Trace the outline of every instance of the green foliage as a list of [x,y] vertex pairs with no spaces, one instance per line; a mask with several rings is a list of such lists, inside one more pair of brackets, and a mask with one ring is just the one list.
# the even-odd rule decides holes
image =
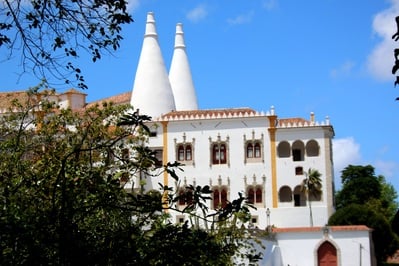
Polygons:
[[21,74],[25,71],[31,71],[42,80],[53,76],[57,80],[63,80],[67,83],[73,82],[80,88],[87,88],[81,69],[71,62],[80,57],[82,51],[89,54],[93,62],[99,60],[103,53],[117,50],[120,46],[122,26],[133,21],[127,10],[127,1],[123,0],[116,1],[104,0],[72,1],[49,1],[33,0],[29,1],[19,0],[5,0],[1,2],[0,15],[0,47],[6,47],[9,51],[10,57],[20,53],[22,65]]
[[339,209],[343,207],[347,206],[351,204],[364,204],[372,199],[379,199],[381,195],[382,191],[381,184],[377,178],[374,173],[374,169],[371,165],[363,166],[358,166],[350,165],[342,171],[341,179],[342,181],[342,189],[336,193],[336,208]]
[[398,237],[399,235],[399,209],[398,209],[391,223],[391,225],[393,232],[397,234]]
[[313,224],[313,218],[311,202],[312,198],[310,197],[317,197],[321,195],[322,191],[322,186],[321,173],[317,170],[309,167],[308,172],[305,173],[306,177],[302,182],[302,186],[301,184],[302,190],[306,193],[309,207],[310,225],[312,228]]
[[[50,101],[53,91],[39,92],[39,87],[28,91],[26,101],[14,101],[9,113],[0,117],[0,236],[0,265],[155,265],[232,265],[232,256],[242,251],[244,256],[256,260],[260,257],[252,254],[247,239],[252,239],[243,225],[248,221],[248,207],[242,195],[210,216],[206,203],[212,192],[209,186],[187,186],[191,191],[190,206],[181,212],[188,214],[192,222],[181,225],[170,224],[167,213],[171,210],[180,211],[173,207],[179,197],[171,188],[162,186],[160,191],[124,190],[125,179],[144,171],[151,178],[151,170],[158,169],[156,157],[143,144],[146,138],[144,124],[149,118],[135,113],[126,115],[128,107],[109,104],[91,107],[79,112],[59,109]],[[168,163],[161,168],[161,174],[165,171],[178,181],[179,163]],[[128,158],[123,154],[126,149],[133,151],[135,155]],[[212,228],[207,228],[208,222],[212,222]]]
[[399,240],[397,236],[393,233],[389,224],[385,217],[381,216],[373,210],[366,206],[358,204],[351,204],[340,209],[335,212],[330,218],[328,224],[331,225],[365,225],[372,229],[372,237],[374,245],[376,258],[379,263],[386,261],[387,257],[395,252],[399,247]]
[[334,225],[351,225],[364,224],[371,228],[377,260],[380,264],[399,247],[398,237],[393,231],[391,227],[391,222],[398,208],[397,193],[392,185],[387,183],[383,176],[376,176],[374,173],[374,168],[370,165],[363,166],[359,165],[350,165],[342,171],[342,189],[336,193],[336,202],[337,212],[330,217],[329,224]]

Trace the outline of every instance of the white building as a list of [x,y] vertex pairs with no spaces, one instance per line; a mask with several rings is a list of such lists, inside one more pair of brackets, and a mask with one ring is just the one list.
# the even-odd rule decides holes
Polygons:
[[[166,69],[158,42],[154,14],[150,12],[147,17],[147,22],[142,48],[132,92],[116,95],[103,100],[117,103],[129,103],[142,114],[150,115],[154,119],[149,125],[152,131],[147,145],[157,152],[159,159],[165,163],[177,161],[184,164],[184,172],[178,173],[181,181],[178,183],[166,173],[158,178],[149,178],[145,189],[158,189],[158,182],[172,187],[177,191],[184,190],[187,184],[191,184],[204,186],[209,185],[213,191],[213,200],[208,204],[211,210],[223,206],[226,202],[237,198],[239,193],[245,194],[257,209],[251,211],[251,225],[260,230],[273,228],[272,237],[264,240],[266,247],[261,265],[330,265],[360,265],[367,266],[375,264],[370,234],[372,230],[364,226],[340,226],[326,227],[329,217],[334,213],[334,199],[332,141],[334,131],[328,117],[318,123],[313,113],[307,118],[280,118],[273,106],[265,113],[256,111],[250,108],[239,108],[199,110],[196,94],[187,56],[182,24],[177,24],[173,58],[169,75]],[[85,100],[86,95],[73,89],[61,94],[55,94],[54,99],[64,108],[79,109],[94,103],[87,104]],[[319,195],[308,198],[301,188],[301,184],[309,168],[318,170],[321,174],[322,191]],[[9,92],[0,94],[0,106],[4,107],[11,97],[23,97],[25,93],[19,92],[11,96]],[[171,212],[173,222],[179,223],[188,218],[180,213]],[[178,208],[184,208],[185,202],[178,202]],[[137,179],[132,181],[137,188],[139,184]]]
[[[326,227],[329,218],[334,211],[333,197],[334,193],[333,174],[332,139],[335,133],[328,117],[320,122],[315,121],[315,117],[312,112],[309,118],[280,118],[273,106],[266,114],[249,108],[239,108],[199,110],[185,45],[182,24],[177,24],[173,58],[168,77],[158,42],[154,14],[150,12],[147,16],[147,24],[130,103],[143,114],[152,115],[151,134],[148,146],[157,152],[158,157],[163,163],[177,161],[184,164],[184,172],[180,173],[180,183],[176,183],[167,173],[147,184],[147,189],[158,189],[158,182],[172,187],[177,191],[184,190],[187,184],[191,184],[204,186],[209,185],[213,191],[213,199],[209,204],[210,210],[223,206],[226,202],[237,198],[240,192],[245,194],[258,209],[251,211],[253,226],[263,230],[269,226],[273,227],[273,239],[265,240],[267,248],[262,265],[374,265],[373,249],[370,240],[370,229],[364,226]],[[301,188],[301,183],[306,177],[305,173],[309,168],[316,169],[321,173],[322,185],[322,193],[315,197],[308,198]],[[177,223],[183,222],[187,217],[172,212],[172,220]],[[178,207],[184,208],[185,202],[181,201]],[[309,202],[311,202],[312,218],[310,214]]]

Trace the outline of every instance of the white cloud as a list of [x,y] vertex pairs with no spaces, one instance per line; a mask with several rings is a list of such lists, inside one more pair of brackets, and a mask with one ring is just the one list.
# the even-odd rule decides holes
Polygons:
[[369,56],[367,60],[367,67],[369,72],[376,78],[382,80],[393,80],[393,75],[392,77],[391,71],[394,61],[393,52],[394,48],[398,46],[398,43],[392,40],[392,35],[397,31],[396,27],[395,18],[399,13],[399,0],[391,0],[391,6],[387,9],[380,12],[376,14],[373,20],[373,31],[381,40],[376,46]]
[[132,12],[136,10],[140,4],[140,0],[128,0],[128,3],[127,8],[129,12]]
[[208,12],[205,6],[204,5],[200,5],[196,7],[188,12],[186,16],[187,18],[188,19],[193,22],[197,22],[205,18],[208,14]]
[[241,24],[250,23],[252,20],[252,16],[253,18],[254,13],[253,11],[247,12],[249,13],[239,15],[234,18],[231,19],[227,19],[227,22],[231,25],[237,25]]
[[341,180],[340,181],[341,171],[350,164],[354,165],[362,163],[361,162],[360,145],[355,141],[353,137],[346,137],[348,138],[334,139],[333,142],[333,154],[334,168],[335,180],[336,184],[340,184]]
[[349,76],[352,71],[355,65],[356,64],[352,61],[348,60],[338,67],[332,70],[331,69],[330,75],[331,77],[336,78],[344,76]]
[[264,0],[262,4],[263,8],[265,8],[267,10],[272,10],[277,8],[278,6],[278,1],[276,0]]

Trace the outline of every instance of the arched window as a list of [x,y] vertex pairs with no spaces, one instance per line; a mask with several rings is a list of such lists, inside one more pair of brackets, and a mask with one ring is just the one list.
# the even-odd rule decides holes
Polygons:
[[258,186],[255,188],[251,186],[247,188],[247,197],[249,202],[253,204],[258,203],[262,203],[263,199],[263,191],[261,187],[259,186]]
[[292,146],[292,151],[293,161],[303,161],[304,159],[304,145],[302,141],[297,140],[297,141],[294,142]]
[[182,189],[180,189],[179,192],[179,199],[178,204],[181,205],[188,205],[192,204],[193,199],[193,195],[192,190]]
[[191,145],[187,145],[186,147],[185,154],[185,160],[187,161],[191,161],[192,159],[192,150]]
[[254,154],[253,156],[254,149],[253,151],[253,145],[250,143],[248,143],[247,146],[247,158],[253,158]]
[[184,147],[183,145],[179,145],[178,148],[178,159],[179,161],[183,161],[185,156],[184,153]]
[[255,193],[256,197],[256,203],[262,203],[262,193],[263,195],[262,190],[260,187],[257,187],[256,190],[256,195]]
[[253,188],[251,186],[248,190],[248,194],[247,198],[248,196],[248,201],[253,204],[254,202],[255,204],[255,192]]
[[223,188],[221,192],[221,204],[223,208],[225,208],[227,203],[227,190]]
[[256,158],[260,158],[261,156],[261,148],[260,143],[256,142],[258,143],[255,143],[254,148],[254,157]]
[[282,158],[286,158],[290,157],[290,145],[287,141],[283,141],[278,144],[277,151],[278,157]]
[[220,188],[222,189],[216,188],[214,188],[213,191],[213,208],[216,209],[227,207],[226,206],[228,200],[227,197],[227,189],[225,188]]
[[177,146],[177,160],[180,161],[191,161],[193,160],[192,151],[192,145],[190,144],[181,144]]
[[214,189],[213,194],[213,207],[214,209],[218,209],[220,206],[219,207],[220,203],[220,194],[218,189]]
[[279,193],[279,198],[280,202],[291,202],[292,200],[292,192],[291,188],[287,186],[284,186],[280,188]]
[[306,155],[310,157],[319,156],[319,146],[317,142],[318,141],[313,140],[309,140],[306,145]]
[[185,205],[186,201],[185,203],[185,194],[183,189],[182,188],[179,192],[179,202],[178,200],[179,205]]
[[212,158],[213,164],[225,164],[227,159],[226,145],[222,143],[222,144],[217,143],[219,144],[214,144],[212,150]]

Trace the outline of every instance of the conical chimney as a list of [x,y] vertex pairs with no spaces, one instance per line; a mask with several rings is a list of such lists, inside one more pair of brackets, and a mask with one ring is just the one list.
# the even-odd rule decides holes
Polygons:
[[155,23],[154,14],[150,11],[147,15],[147,20],[145,33],[141,52],[134,82],[131,100],[131,104],[134,109],[139,109],[141,114],[148,115],[155,118],[176,109],[172,90],[158,40]]
[[198,108],[197,100],[194,86],[185,46],[184,37],[183,26],[180,22],[176,26],[175,42],[174,51],[171,64],[169,75],[169,79],[171,84],[175,102],[176,106],[176,110],[180,111],[183,110],[197,110]]

